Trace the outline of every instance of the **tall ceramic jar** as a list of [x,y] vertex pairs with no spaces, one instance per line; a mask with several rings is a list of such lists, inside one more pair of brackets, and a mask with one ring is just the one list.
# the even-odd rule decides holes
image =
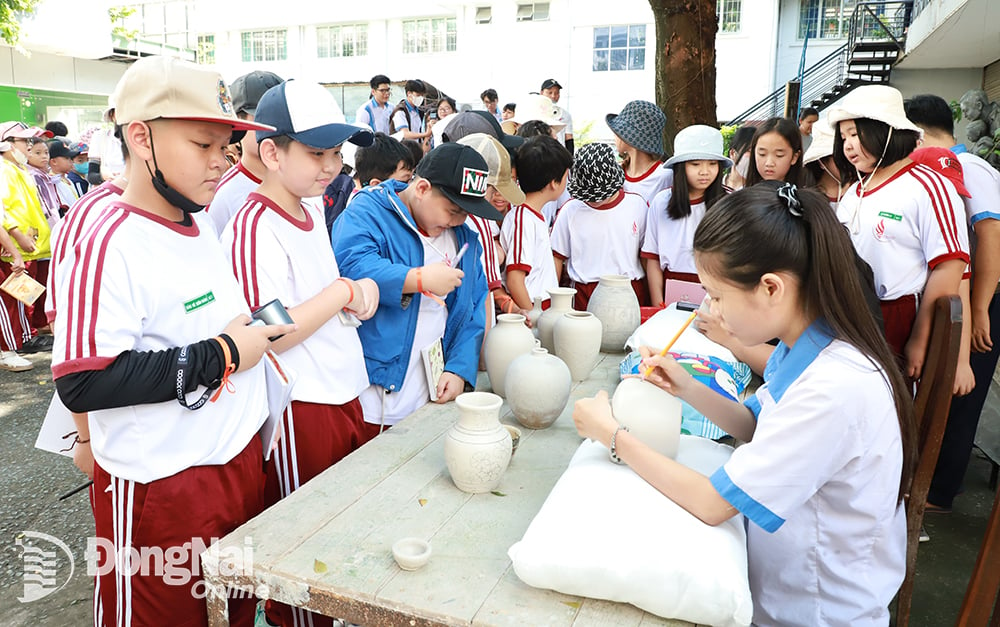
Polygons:
[[505,387],[504,382],[507,369],[512,361],[521,355],[531,352],[535,344],[535,339],[530,329],[524,325],[525,317],[520,314],[500,314],[497,318],[497,324],[488,333],[483,347],[486,369],[494,393],[503,396]]
[[499,423],[499,412],[503,401],[499,396],[485,392],[461,393],[455,400],[460,413],[458,421],[446,434],[444,448],[446,465],[456,486],[463,491],[471,493],[483,493],[495,489],[508,465],[512,454],[511,433]]
[[622,275],[602,275],[589,301],[587,310],[595,315],[602,322],[602,335],[601,350],[607,352],[623,352],[626,340],[640,324],[640,310],[638,300],[628,278]]
[[619,383],[612,398],[612,413],[619,423],[629,428],[630,432],[641,441],[667,457],[676,458],[680,436],[682,407],[679,399],[649,382],[638,378],[626,378]]
[[564,313],[556,323],[554,329],[555,354],[567,364],[573,381],[582,381],[589,376],[597,362],[601,348],[602,336],[602,322],[590,312],[580,312],[573,311]]
[[550,307],[542,313],[537,322],[538,330],[538,338],[541,342],[541,346],[550,352],[554,351],[553,329],[556,322],[564,312],[572,311],[573,298],[576,293],[576,288],[563,288],[559,287],[548,290],[550,297]]
[[542,429],[548,427],[559,417],[566,405],[570,394],[571,382],[570,371],[563,361],[539,347],[534,349],[530,354],[520,356],[511,364],[506,377],[506,398],[515,417],[520,424],[531,429]]
[[538,339],[538,320],[543,313],[542,304],[542,298],[538,297],[533,300],[533,307],[529,312],[527,318],[531,326],[532,332],[535,338]]

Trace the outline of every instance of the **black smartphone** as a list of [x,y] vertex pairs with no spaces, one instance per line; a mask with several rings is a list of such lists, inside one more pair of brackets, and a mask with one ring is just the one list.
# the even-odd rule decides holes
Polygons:
[[[294,322],[278,298],[271,301],[255,309],[251,314],[254,321],[250,324],[278,325],[281,324],[293,324]],[[285,334],[280,334],[269,338],[270,341],[275,341]]]
[[679,310],[691,312],[698,310],[701,304],[697,304],[681,301],[676,302],[676,308]]

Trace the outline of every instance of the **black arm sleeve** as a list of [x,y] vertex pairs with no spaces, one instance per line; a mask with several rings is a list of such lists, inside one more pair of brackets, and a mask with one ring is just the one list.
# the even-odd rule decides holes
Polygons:
[[574,139],[572,138],[567,138],[565,141],[565,146],[572,156],[574,153],[575,146],[574,143]]
[[[59,378],[55,382],[60,397],[66,407],[78,413],[142,404],[157,403],[176,399],[177,358],[181,348],[175,348],[152,352],[124,351],[105,369],[76,372]],[[225,365],[225,360],[221,346],[214,338],[191,344],[188,350],[189,366],[185,383],[185,392],[191,392],[201,385],[209,386],[220,381]],[[233,342],[224,336],[235,362],[238,366],[238,359]]]
[[98,186],[104,182],[100,172],[101,161],[90,160],[88,166],[88,171],[87,180],[91,185]]

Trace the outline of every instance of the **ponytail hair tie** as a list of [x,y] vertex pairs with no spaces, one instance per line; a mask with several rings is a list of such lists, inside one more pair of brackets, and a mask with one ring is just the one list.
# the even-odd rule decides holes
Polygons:
[[797,188],[794,184],[789,183],[785,183],[777,188],[777,194],[785,203],[790,213],[796,217],[802,217],[802,205],[798,197]]

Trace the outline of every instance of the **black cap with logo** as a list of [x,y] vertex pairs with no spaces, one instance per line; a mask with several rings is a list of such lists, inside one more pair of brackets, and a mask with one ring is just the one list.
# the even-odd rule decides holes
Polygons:
[[543,82],[540,89],[543,90],[549,89],[554,87],[557,88],[562,89],[562,87],[557,80],[553,78],[549,78],[544,81]]
[[416,170],[416,175],[427,180],[447,198],[465,212],[485,219],[500,220],[504,216],[486,200],[489,170],[486,162],[476,150],[466,145],[454,143],[445,143],[431,150],[419,163]]
[[283,82],[279,76],[269,71],[255,70],[234,80],[230,86],[233,110],[237,113],[243,112],[255,115],[256,109],[261,97],[271,88]]

